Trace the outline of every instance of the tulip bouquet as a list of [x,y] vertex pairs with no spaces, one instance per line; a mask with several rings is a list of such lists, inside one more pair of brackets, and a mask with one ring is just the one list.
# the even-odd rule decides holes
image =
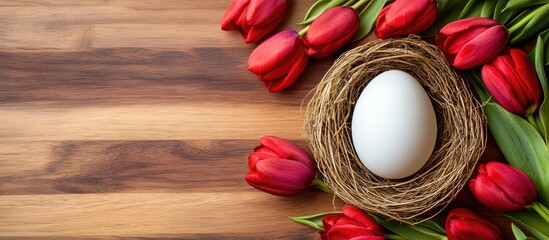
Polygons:
[[[290,29],[284,30],[271,36],[257,46],[250,56],[247,65],[248,70],[256,75],[258,79],[262,81],[269,92],[280,92],[292,85],[306,68],[309,57],[317,59],[323,59],[335,53],[347,43],[359,40],[367,35],[374,25],[377,14],[387,1],[357,0],[335,0],[331,1],[321,0],[312,6],[306,15],[304,21],[298,24],[305,27],[300,31]],[[286,0],[234,0],[222,19],[222,29],[227,31],[239,29],[248,44],[257,42],[264,38],[277,26],[288,7]]]
[[[492,135],[510,165],[497,162],[490,162],[479,165],[477,173],[470,181],[469,186],[478,201],[489,208],[502,213],[538,239],[549,239],[549,190],[549,83],[547,77],[549,66],[549,0],[489,0],[485,1],[463,0],[319,0],[312,5],[299,25],[303,27],[300,31],[287,29],[268,37],[284,16],[291,2],[284,0],[234,0],[222,20],[222,30],[239,30],[247,43],[261,42],[250,55],[247,66],[248,70],[256,75],[270,92],[280,92],[291,86],[306,68],[310,58],[322,59],[334,54],[347,43],[359,40],[374,30],[375,36],[381,39],[405,37],[416,34],[426,41],[434,42],[441,50],[450,64],[463,74],[478,94]],[[458,208],[448,211],[444,228],[434,220],[418,219],[417,225],[407,225],[365,212],[347,204],[340,212],[331,212],[290,218],[295,221],[320,230],[321,239],[504,239],[501,231],[489,221],[466,209]],[[307,152],[289,141],[273,136],[264,136],[248,160],[250,171],[245,178],[250,185],[260,190],[277,195],[297,195],[316,187],[329,193],[328,186],[323,182],[313,160]],[[529,54],[517,46],[536,36],[534,48]],[[512,224],[512,229],[517,239],[528,239],[519,228]]]

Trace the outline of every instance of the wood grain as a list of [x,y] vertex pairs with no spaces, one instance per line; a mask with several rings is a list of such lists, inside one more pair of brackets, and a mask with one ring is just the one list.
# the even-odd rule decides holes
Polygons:
[[[0,239],[319,239],[318,232],[288,220],[289,215],[304,215],[339,209],[343,203],[327,194],[316,191],[297,197],[277,197],[257,191],[243,181],[247,168],[247,158],[262,135],[272,134],[293,140],[303,147],[307,147],[302,137],[303,105],[309,93],[333,62],[334,58],[311,62],[296,84],[282,94],[272,94],[245,68],[248,56],[256,45],[246,45],[238,32],[220,31],[220,19],[231,0],[202,1],[91,0],[87,1],[49,0],[0,1]],[[452,205],[469,207],[492,219],[510,235],[507,221],[475,203],[471,193],[465,190]],[[286,21],[277,30],[295,27],[314,0],[294,1]],[[482,161],[503,159],[496,145],[491,140]]]

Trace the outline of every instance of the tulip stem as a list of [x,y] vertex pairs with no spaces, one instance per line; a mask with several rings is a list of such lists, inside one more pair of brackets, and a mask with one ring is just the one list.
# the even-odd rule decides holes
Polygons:
[[352,8],[356,10],[366,3],[370,1],[371,0],[360,0],[360,1],[356,3],[353,5],[352,4]]
[[548,209],[540,203],[536,201],[536,202],[532,204],[532,209],[533,209],[543,218],[544,218],[547,223],[549,223],[549,209]]
[[317,177],[314,182],[315,187],[327,193],[333,193],[330,190],[328,185],[319,177]]
[[535,128],[538,133],[542,134],[540,129],[536,121],[533,116],[533,114],[529,114],[531,115],[526,116],[527,119],[530,124]]
[[301,36],[304,36],[307,32],[309,29],[310,25],[304,28],[300,31],[297,33]]

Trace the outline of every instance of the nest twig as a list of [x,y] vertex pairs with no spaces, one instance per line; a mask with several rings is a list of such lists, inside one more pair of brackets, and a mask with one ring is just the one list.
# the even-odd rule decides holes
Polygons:
[[[398,40],[377,40],[351,50],[339,57],[318,85],[307,107],[304,126],[304,136],[308,141],[319,167],[332,191],[344,201],[368,211],[380,214],[408,223],[414,223],[414,218],[420,216],[428,219],[437,212],[429,211],[439,206],[445,206],[453,199],[466,183],[485,148],[486,141],[484,120],[480,106],[464,82],[449,66],[440,50],[434,45],[415,39],[402,39]],[[438,120],[437,143],[431,157],[422,169],[408,178],[396,180],[387,179],[376,176],[365,168],[355,153],[351,135],[351,119],[356,101],[367,84],[378,74],[393,69],[402,70],[414,76],[424,88],[432,101]],[[431,215],[425,216],[428,211]]]

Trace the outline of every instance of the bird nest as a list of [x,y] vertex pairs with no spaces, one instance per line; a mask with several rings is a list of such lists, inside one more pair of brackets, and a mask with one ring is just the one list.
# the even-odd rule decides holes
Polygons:
[[[318,85],[307,107],[304,125],[304,136],[308,141],[319,168],[331,190],[342,200],[365,210],[409,223],[415,223],[415,217],[431,218],[454,198],[466,183],[485,148],[486,139],[484,118],[480,106],[463,80],[450,68],[443,55],[437,47],[424,41],[409,38],[397,40],[377,40],[348,51],[337,59]],[[351,134],[351,120],[355,104],[362,91],[371,80],[380,73],[393,69],[405,71],[415,77],[429,95],[437,116],[437,139],[434,151],[424,167],[411,176],[403,179],[387,179],[374,175],[360,161],[353,146]]]

